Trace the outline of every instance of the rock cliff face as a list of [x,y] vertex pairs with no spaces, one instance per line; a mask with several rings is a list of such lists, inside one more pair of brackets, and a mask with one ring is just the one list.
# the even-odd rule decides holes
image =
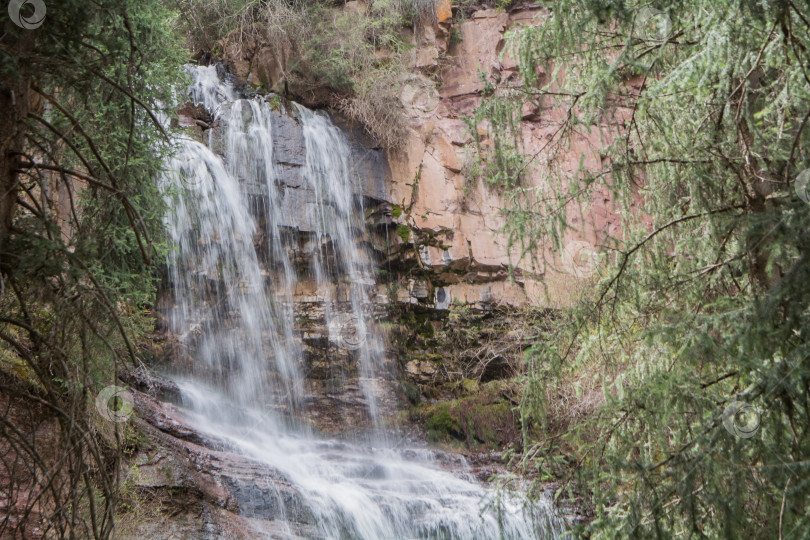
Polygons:
[[[529,303],[553,307],[562,305],[569,301],[579,276],[563,260],[564,256],[547,251],[535,254],[551,263],[541,268],[533,266],[525,257],[521,260],[517,249],[509,250],[506,237],[500,232],[504,224],[500,212],[506,203],[497,191],[465,175],[465,167],[474,149],[468,128],[463,120],[479,105],[486,80],[498,90],[517,83],[518,66],[505,48],[505,33],[519,25],[535,25],[543,23],[544,10],[529,6],[509,13],[498,10],[478,10],[462,22],[442,23],[419,34],[417,51],[412,63],[415,77],[404,86],[402,100],[411,119],[407,143],[402,151],[388,153],[393,179],[392,196],[395,203],[413,205],[407,219],[417,235],[428,235],[436,241],[420,251],[424,265],[436,274],[432,281],[444,284],[446,296],[479,306],[492,305],[520,306]],[[527,188],[541,187],[548,172],[543,165],[543,150],[563,119],[562,113],[553,108],[551,102],[541,101],[523,110],[522,143],[527,156],[538,156],[525,179]],[[570,215],[572,224],[582,223],[585,235],[566,238],[566,249],[586,249],[602,240],[606,233],[614,233],[619,221],[612,212],[610,195],[606,193],[595,198],[583,217]],[[599,169],[599,156],[592,151],[600,134],[595,129],[593,134],[572,142],[562,162],[564,170],[572,175],[579,165],[580,154],[584,154],[584,166]],[[506,273],[510,263],[516,265],[515,282],[510,282]],[[478,126],[479,135],[486,145],[487,126]],[[542,276],[549,287],[546,292],[537,285]],[[411,187],[416,175],[419,179],[417,190]]]
[[[451,18],[446,1],[436,22],[419,24],[409,36],[414,47],[409,54],[409,75],[403,83],[400,97],[407,116],[407,137],[402,147],[386,152],[391,181],[384,195],[377,193],[377,198],[392,203],[393,219],[398,233],[391,243],[398,249],[386,253],[394,264],[408,270],[411,279],[402,280],[397,300],[444,308],[454,301],[485,309],[497,306],[521,306],[529,304],[556,307],[569,303],[580,279],[590,277],[577,268],[577,258],[586,258],[609,235],[617,234],[620,221],[612,209],[611,193],[597,191],[588,209],[570,211],[569,222],[581,231],[565,237],[563,252],[555,253],[546,247],[533,254],[549,264],[533,265],[529,256],[519,258],[519,248],[508,249],[506,236],[502,235],[504,199],[499,191],[469,177],[465,170],[475,148],[465,120],[480,102],[486,81],[500,91],[518,82],[518,66],[506,49],[505,33],[519,25],[541,25],[546,14],[540,6],[525,6],[508,12],[492,9],[475,11],[467,16]],[[534,157],[525,180],[527,188],[543,188],[548,171],[544,153],[564,118],[549,100],[543,99],[523,109],[522,142],[526,154]],[[252,43],[238,48],[232,37],[223,41],[224,59],[238,80],[267,88],[280,87],[288,58],[275,58],[270,47]],[[609,134],[607,127],[594,126],[590,133],[576,136],[556,164],[573,179],[580,163],[590,170],[600,170],[600,156],[594,151]],[[302,93],[300,99],[311,105],[324,105],[323,95]],[[478,126],[479,135],[486,145],[487,126]],[[346,9],[363,8],[358,2],[348,2]],[[508,269],[511,263],[516,268],[511,281]],[[546,287],[538,285],[542,277]]]
[[[377,382],[385,415],[393,419],[399,404],[382,396],[396,396],[400,404],[418,404],[422,398],[463,398],[471,393],[469,381],[504,380],[518,373],[528,327],[547,317],[545,310],[566,305],[591,275],[577,266],[577,257],[585,257],[609,235],[618,234],[619,221],[612,209],[611,193],[597,193],[582,214],[573,209],[568,221],[580,229],[564,239],[563,254],[544,247],[532,255],[547,262],[538,266],[508,247],[501,212],[506,203],[500,191],[470,177],[465,166],[475,148],[466,120],[481,101],[486,82],[501,91],[518,82],[518,66],[505,48],[505,33],[519,25],[541,25],[545,14],[540,7],[524,7],[513,11],[481,10],[453,19],[445,12],[435,23],[424,23],[409,36],[415,47],[409,52],[410,72],[402,84],[400,98],[406,114],[407,136],[403,146],[385,151],[376,147],[361,127],[333,114],[334,122],[347,133],[366,219],[366,239],[378,270],[374,317],[388,328],[386,371]],[[307,274],[308,253],[331,251],[308,220],[316,201],[303,179],[307,148],[294,105],[278,95],[255,89],[279,87],[288,58],[273,58],[271,47],[255,43],[237,44],[232,36],[223,40],[220,75],[230,77],[242,93],[262,96],[273,108],[273,159],[282,179],[283,225],[296,240],[290,257],[300,277],[293,295],[297,323],[302,329],[313,421],[319,428],[336,434],[359,424],[365,408],[355,357],[330,343],[322,306],[323,295],[340,300],[345,285],[337,283],[326,293]],[[541,100],[522,110],[523,150],[535,158],[524,181],[527,188],[543,188],[548,171],[543,152],[565,118],[550,102]],[[594,127],[589,134],[576,135],[556,164],[573,178],[581,160],[591,171],[600,168],[599,137],[608,137],[607,128]],[[210,118],[203,108],[187,105],[180,110],[179,121],[224,155],[226,126]],[[243,180],[243,189],[253,197],[259,231],[264,229],[261,188]],[[166,291],[158,309],[165,312],[171,307],[171,291]],[[341,403],[330,390],[337,377],[341,380]],[[324,103],[311,93],[298,98],[314,106]],[[478,135],[486,145],[488,126],[478,126]],[[259,251],[265,243],[258,235],[254,242]]]

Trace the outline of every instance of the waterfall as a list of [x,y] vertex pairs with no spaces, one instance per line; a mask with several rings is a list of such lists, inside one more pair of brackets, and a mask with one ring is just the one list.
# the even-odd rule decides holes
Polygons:
[[[530,505],[505,493],[499,494],[477,482],[460,456],[447,471],[435,452],[381,436],[378,381],[384,373],[385,341],[371,310],[376,293],[374,264],[367,246],[361,180],[352,162],[346,137],[325,114],[294,105],[283,115],[275,114],[266,100],[239,98],[236,91],[218,76],[214,67],[191,67],[193,83],[188,93],[193,103],[204,107],[219,126],[216,134],[211,130],[206,144],[190,139],[177,139],[178,151],[169,164],[161,187],[170,210],[166,222],[171,246],[167,260],[175,301],[170,316],[171,329],[193,351],[193,358],[176,378],[183,395],[184,410],[191,424],[233,450],[267,465],[268,484],[280,477],[300,495],[295,501],[278,489],[272,492],[272,516],[247,503],[240,513],[274,522],[273,536],[342,539],[411,539],[556,538],[561,528],[546,499]],[[314,300],[322,309],[330,343],[355,360],[370,424],[377,435],[364,443],[333,440],[317,435],[306,424],[309,390],[305,376],[304,330],[296,326],[293,297],[306,279],[315,282]],[[283,117],[300,123],[305,157],[297,166],[302,178],[286,179],[273,154],[279,135],[273,132]],[[304,242],[294,224],[307,228]],[[292,204],[293,197],[304,197],[305,203]]]
[[326,289],[330,283],[343,280],[346,307],[338,312],[327,303],[326,314],[330,339],[357,352],[361,382],[372,422],[378,421],[377,400],[373,383],[376,375],[382,368],[383,345],[379,334],[372,331],[368,323],[370,298],[375,292],[374,270],[369,253],[359,245],[358,239],[362,237],[365,226],[362,199],[355,197],[359,186],[349,161],[350,153],[343,134],[327,117],[298,105],[296,109],[302,121],[306,152],[306,175],[315,194],[315,207],[318,218],[317,244],[324,244],[327,238],[332,250],[333,268],[329,268],[319,252],[312,261],[319,289]]

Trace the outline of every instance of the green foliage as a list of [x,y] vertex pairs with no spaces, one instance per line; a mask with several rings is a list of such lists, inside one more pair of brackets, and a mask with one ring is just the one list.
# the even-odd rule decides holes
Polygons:
[[519,440],[517,416],[511,403],[503,397],[509,390],[509,383],[502,381],[492,381],[481,386],[480,391],[476,383],[473,394],[448,402],[442,402],[435,405],[414,409],[412,416],[424,420],[428,438],[433,441],[446,443],[461,442],[471,449],[495,449],[510,446]]
[[[277,36],[283,25],[296,17],[296,8],[306,3],[298,0],[291,2],[280,0],[261,1],[253,0],[179,0],[176,4],[177,11],[183,15],[177,20],[176,27],[183,35],[188,49],[192,51],[209,50],[219,55],[218,40],[230,32],[236,30],[246,39],[253,37],[260,26],[266,24],[271,27],[266,30]],[[272,13],[272,17],[266,16]]]
[[448,40],[448,45],[451,46],[459,44],[463,41],[463,36],[457,28],[453,27],[451,30],[450,36]]
[[398,10],[402,13],[405,20],[411,22],[419,19],[433,22],[436,18],[436,13],[438,0],[399,0],[398,5]]
[[270,108],[275,111],[279,111],[282,109],[282,105],[281,101],[279,97],[274,95],[267,100],[267,103]]
[[397,224],[397,235],[402,239],[403,243],[408,243],[410,239],[411,230],[407,225],[403,224]]
[[[79,313],[94,313],[90,321],[97,339],[108,339],[109,312],[126,316],[125,328],[139,319],[135,313],[120,314],[117,304],[121,300],[132,306],[150,305],[155,281],[151,260],[163,258],[161,243],[150,241],[161,237],[163,201],[156,185],[168,147],[161,128],[147,108],[170,102],[169,90],[178,76],[182,52],[172,35],[170,23],[174,15],[155,2],[145,3],[110,2],[102,9],[58,3],[49,7],[61,16],[48,19],[23,56],[4,48],[0,54],[4,77],[31,77],[47,109],[30,114],[27,133],[30,151],[24,168],[21,200],[27,207],[18,211],[13,233],[3,239],[4,271],[17,294],[4,296],[4,312],[31,319],[33,314],[25,305],[40,302],[47,316],[36,323],[48,334],[57,331],[53,324],[85,324]],[[59,191],[64,202],[59,206],[50,192]],[[84,302],[69,302],[76,293]]]
[[286,87],[294,94],[318,99],[360,122],[382,146],[397,147],[404,139],[404,123],[399,93],[405,73],[402,54],[407,48],[400,35],[403,27],[418,19],[435,17],[435,0],[376,0],[368,4],[363,12],[338,8],[332,2],[271,0],[264,2],[245,0],[184,0],[183,5],[194,15],[181,23],[191,48],[214,51],[221,39],[239,51],[257,42],[272,49],[277,58],[286,58]]
[[304,12],[310,31],[304,33],[298,29],[291,31],[298,36],[293,45],[298,52],[288,75],[294,83],[305,88],[324,84],[336,94],[335,105],[350,117],[362,123],[380,144],[389,147],[398,146],[404,137],[404,130],[401,106],[398,96],[404,67],[400,56],[406,47],[399,34],[407,19],[408,3],[397,0],[377,0],[370,4],[365,14],[335,9],[325,4],[314,3]]
[[491,186],[506,190],[511,190],[519,186],[525,173],[526,160],[522,152],[521,113],[520,109],[515,107],[511,96],[492,96],[492,86],[487,84],[484,94],[490,94],[475,111],[473,116],[464,118],[473,137],[476,152],[473,156],[473,162],[468,164],[465,173],[473,175],[473,180],[480,176]]
[[[610,2],[555,2],[543,26],[519,28],[510,34],[511,55],[518,59],[524,86],[509,93],[497,89],[476,113],[471,130],[488,121],[507,143],[516,131],[500,107],[511,107],[515,117],[526,103],[558,106],[566,113],[543,151],[518,166],[542,181],[530,187],[513,181],[517,161],[495,158],[495,144],[479,152],[488,167],[484,177],[505,189],[508,238],[527,257],[543,258],[543,247],[561,249],[573,224],[569,217],[586,210],[595,193],[611,192],[622,218],[621,236],[600,238],[606,251],[596,291],[561,320],[556,336],[534,346],[528,353],[527,384],[522,407],[525,441],[538,469],[569,473],[583,491],[594,521],[583,527],[591,537],[801,537],[810,527],[810,485],[804,480],[810,460],[810,403],[808,397],[810,314],[809,206],[794,193],[794,181],[810,164],[808,141],[810,100],[808,10],[805,4],[777,0],[759,3],[695,0],[651,4],[626,1]],[[604,142],[598,152],[603,168],[564,172],[563,159],[572,142],[597,126]],[[761,413],[761,426],[751,439],[736,437],[722,427],[723,410],[734,401],[748,402]]]
[[[15,355],[26,367],[10,369],[28,384],[27,389],[59,419],[61,442],[57,470],[39,469],[48,463],[20,449],[20,460],[31,459],[37,476],[53,478],[54,488],[43,488],[43,508],[54,509],[47,519],[47,537],[110,537],[117,496],[119,454],[108,450],[121,442],[113,436],[106,440],[94,424],[92,402],[97,388],[115,382],[118,368],[124,361],[136,362],[136,342],[151,322],[145,309],[153,303],[157,275],[152,261],[164,259],[162,216],[165,209],[156,182],[170,147],[154,111],[172,100],[171,89],[177,81],[185,54],[172,30],[176,14],[157,0],[105,0],[98,3],[48,0],[45,22],[36,30],[24,30],[7,23],[0,41],[1,86],[21,85],[32,89],[16,98],[33,104],[26,118],[4,117],[3,130],[21,129],[25,136],[13,191],[2,195],[17,198],[10,230],[0,238],[0,265],[6,292],[0,299],[0,350],[4,359]],[[97,501],[96,515],[90,516],[89,501]]]
[[436,406],[434,411],[429,415],[426,426],[429,439],[435,441],[444,440],[448,438],[454,433],[458,433],[458,428],[450,415],[449,404],[443,403]]
[[343,13],[333,14],[332,9],[320,4],[315,4],[310,9],[307,16],[318,30],[300,44],[300,58],[293,70],[320,80],[338,92],[349,92],[354,90],[355,82],[352,75],[356,69],[371,68],[368,62],[374,54],[374,43],[366,38],[366,31],[380,30],[384,34],[384,25],[369,25],[357,24],[358,15],[351,13]]

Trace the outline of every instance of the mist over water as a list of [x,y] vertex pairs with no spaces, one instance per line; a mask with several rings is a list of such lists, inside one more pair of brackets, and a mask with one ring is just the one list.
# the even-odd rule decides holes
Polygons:
[[[215,67],[189,67],[194,82],[188,92],[192,103],[203,106],[220,125],[220,136],[209,135],[208,145],[189,139],[176,141],[179,148],[162,183],[170,212],[166,219],[172,246],[168,261],[175,302],[170,319],[171,328],[194,352],[191,368],[177,376],[187,417],[198,430],[226,443],[229,448],[268,465],[268,474],[281,475],[302,497],[295,505],[277,491],[279,513],[272,518],[292,537],[298,531],[291,523],[303,519],[313,525],[312,538],[359,539],[412,539],[557,538],[562,528],[546,500],[526,506],[521,499],[499,494],[475,481],[462,457],[444,458],[429,449],[409,447],[381,425],[376,381],[384,372],[385,338],[369,314],[376,288],[374,264],[363,240],[366,231],[360,185],[345,136],[325,114],[296,105],[288,112],[302,125],[305,157],[302,187],[313,194],[302,215],[290,216],[290,205],[284,205],[282,179],[274,158],[274,114],[264,99],[240,99],[236,91],[218,76]],[[307,386],[303,371],[304,361],[302,330],[296,327],[293,297],[298,284],[314,277],[316,299],[322,306],[330,341],[354,352],[366,406],[371,438],[350,442],[326,439],[313,432],[306,421]],[[307,221],[313,236],[303,254],[289,223]],[[246,507],[239,510],[248,517],[264,517]],[[292,252],[306,261],[303,265],[291,259]]]

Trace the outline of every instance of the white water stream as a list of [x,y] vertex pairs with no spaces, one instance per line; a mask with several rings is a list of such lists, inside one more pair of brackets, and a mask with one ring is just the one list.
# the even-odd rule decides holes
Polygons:
[[218,78],[214,67],[190,67],[194,83],[189,93],[193,102],[204,106],[221,125],[225,135],[208,143],[223,152],[222,158],[208,146],[192,140],[183,140],[164,180],[164,193],[170,208],[167,224],[173,246],[168,263],[176,301],[171,318],[172,330],[194,347],[193,367],[180,383],[189,421],[199,429],[280,473],[299,493],[314,521],[315,539],[491,539],[557,538],[562,527],[546,501],[529,505],[477,483],[460,457],[449,467],[427,448],[406,448],[378,426],[377,396],[373,385],[383,362],[384,338],[369,321],[368,306],[375,291],[373,263],[363,244],[364,214],[346,138],[326,115],[298,106],[291,112],[302,125],[305,147],[304,188],[312,192],[306,218],[314,225],[314,247],[309,254],[309,274],[314,276],[331,339],[355,352],[371,425],[377,436],[365,444],[323,439],[293,419],[293,411],[301,415],[306,396],[301,329],[296,328],[292,294],[300,278],[289,255],[296,247],[286,226],[295,216],[285,215],[280,177],[273,158],[273,114],[263,99],[239,99],[232,87]]

